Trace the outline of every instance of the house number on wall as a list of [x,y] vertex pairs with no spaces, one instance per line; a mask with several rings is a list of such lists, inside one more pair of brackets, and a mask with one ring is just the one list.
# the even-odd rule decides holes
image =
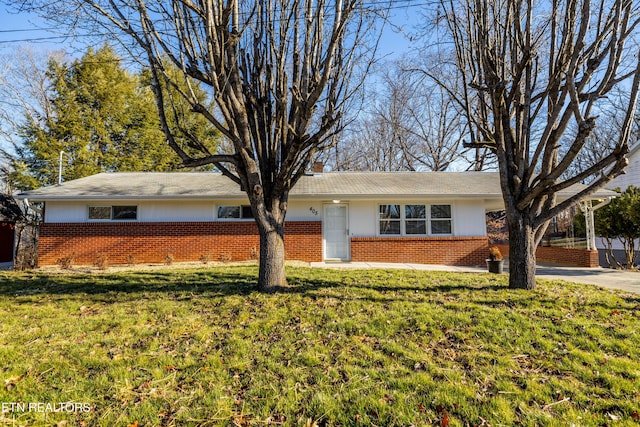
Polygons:
[[318,214],[318,211],[312,207],[309,208],[311,209],[309,209],[311,213],[315,216],[319,215]]

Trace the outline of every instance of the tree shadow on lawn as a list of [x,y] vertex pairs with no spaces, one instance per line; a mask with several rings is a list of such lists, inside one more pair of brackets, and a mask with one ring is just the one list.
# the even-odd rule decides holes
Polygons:
[[[90,296],[94,300],[108,303],[118,301],[124,296],[129,298],[157,293],[171,294],[178,299],[188,299],[194,296],[214,298],[236,295],[245,296],[262,293],[257,285],[257,269],[248,268],[238,271],[216,268],[193,271],[152,271],[111,274],[47,274],[36,272],[17,275],[8,274],[0,278],[0,296],[16,297],[37,295],[60,296]],[[332,298],[343,300],[363,300],[381,303],[398,301],[429,302],[434,294],[446,295],[455,300],[462,298],[466,295],[482,293],[486,298],[474,298],[473,303],[490,306],[505,306],[504,291],[510,292],[509,305],[525,305],[534,298],[540,303],[548,299],[550,303],[558,303],[553,298],[542,298],[540,294],[529,291],[508,291],[506,279],[501,277],[479,277],[475,274],[459,273],[447,276],[432,272],[428,280],[422,274],[409,277],[415,283],[391,285],[385,275],[392,276],[393,272],[384,270],[364,272],[362,276],[354,277],[334,272],[323,274],[323,278],[311,277],[302,270],[294,269],[288,273],[289,285],[275,288],[272,293],[276,295],[301,294],[313,299]],[[640,298],[624,297],[627,303],[640,304]]]
[[52,295],[97,295],[165,293],[186,293],[220,295],[246,295],[258,291],[255,276],[242,272],[225,272],[221,270],[202,270],[202,271],[186,273],[179,271],[172,271],[134,272],[114,274],[87,274],[83,273],[45,274],[36,272],[13,276],[8,275],[0,284],[0,295],[7,296]]
[[[4,278],[0,277],[0,296],[19,296],[45,294],[52,295],[66,295],[81,294],[92,295],[122,293],[126,294],[147,293],[187,293],[219,295],[245,295],[261,292],[257,285],[257,269],[244,269],[240,271],[232,271],[215,268],[188,272],[177,270],[134,272],[111,274],[64,273],[52,274],[36,272],[12,275],[8,273]],[[435,284],[391,285],[383,278],[367,275],[372,272],[367,270],[362,278],[345,277],[339,273],[325,274],[320,278],[299,274],[295,269],[287,274],[289,282],[286,286],[274,287],[272,294],[302,294],[335,288],[351,288],[383,293],[440,292],[471,291],[483,291],[505,289],[504,285],[496,282],[482,283],[475,283],[471,274],[468,280],[448,281]]]

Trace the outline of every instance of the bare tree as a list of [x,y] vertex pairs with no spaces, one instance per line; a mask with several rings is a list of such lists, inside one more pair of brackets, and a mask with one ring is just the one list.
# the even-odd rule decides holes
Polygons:
[[[587,169],[594,165],[615,148],[617,139],[625,120],[629,94],[626,87],[619,87],[609,94],[607,98],[610,102],[606,109],[603,109],[598,112],[598,125],[589,136],[585,144],[585,148],[579,153],[574,163],[567,172],[569,174],[575,174]],[[631,134],[629,140],[629,145],[632,146],[637,143],[640,137],[640,123],[637,116],[632,125]],[[568,140],[570,141],[579,130],[575,125],[571,127]],[[563,146],[560,150],[566,150],[571,148]]]
[[464,122],[455,102],[446,91],[435,85],[422,85],[414,84],[414,96],[409,99],[406,105],[409,119],[405,126],[411,137],[412,145],[403,147],[407,157],[413,160],[418,167],[434,171],[445,171],[455,160],[462,160],[465,154],[462,147],[462,141],[466,131]]
[[[434,133],[437,128],[436,138],[447,142],[438,144],[444,147],[451,157],[457,149],[458,156],[465,159],[469,165],[467,169],[478,171],[497,168],[496,156],[486,146],[466,147],[464,142],[474,138],[475,132],[472,124],[475,116],[481,113],[483,106],[477,96],[471,91],[466,82],[466,76],[460,73],[454,55],[451,50],[438,44],[436,49],[424,51],[407,61],[403,66],[404,70],[412,75],[416,82],[416,93],[437,93],[435,111],[428,115],[430,126],[425,127]],[[431,34],[432,25],[424,25],[422,31]],[[425,97],[426,104],[431,106],[430,97]]]
[[335,150],[340,155],[334,159],[335,167],[340,170],[369,170],[373,171],[424,170],[440,171],[445,170],[456,160],[464,161],[465,154],[461,147],[466,128],[461,115],[459,106],[446,90],[433,82],[426,79],[424,73],[416,73],[408,64],[415,62],[415,58],[408,58],[384,64],[378,80],[368,98],[367,105],[350,127],[342,142]]
[[[370,22],[361,0],[271,0],[267,1],[209,0],[69,0],[63,4],[49,0],[24,0],[20,4],[54,17],[79,17],[83,20],[92,19],[120,40],[124,46],[135,52],[141,49],[145,64],[151,72],[162,123],[169,143],[187,167],[215,164],[219,170],[246,191],[260,233],[260,263],[259,286],[267,291],[286,282],[284,263],[284,228],[289,192],[303,174],[316,152],[326,149],[339,128],[344,102],[351,95],[350,78],[361,55],[370,53],[362,43],[362,37]],[[201,153],[197,156],[189,155],[168,126],[172,112],[167,106],[177,94],[187,100],[195,113],[205,116],[231,142],[233,152],[212,154],[200,140],[191,139],[189,145]],[[209,88],[216,108],[208,108],[185,86],[186,76],[196,79]],[[183,72],[180,81],[168,73],[163,64],[167,58]],[[175,89],[162,91],[163,86]]]
[[21,270],[35,267],[37,262],[37,252],[38,224],[41,216],[35,211],[24,201],[19,202],[14,199],[10,194],[0,191],[0,218],[3,218],[14,224],[15,244],[14,269]]
[[411,159],[403,148],[409,145],[410,135],[403,123],[403,116],[406,116],[406,109],[400,105],[399,98],[394,97],[390,98],[385,97],[380,101],[375,101],[379,94],[373,94],[369,96],[370,105],[368,109],[363,110],[358,118],[351,122],[347,129],[341,135],[341,139],[333,151],[333,158],[329,162],[335,170],[388,171],[415,170]]
[[[455,49],[456,64],[467,91],[474,94],[479,103],[471,116],[473,126],[471,147],[488,147],[497,154],[510,240],[510,288],[535,288],[535,251],[551,218],[593,193],[623,171],[627,164],[628,142],[635,113],[640,79],[640,56],[636,41],[639,12],[636,2],[627,0],[552,0],[548,2],[533,2],[529,0],[440,0],[440,15]],[[611,149],[590,166],[573,174],[566,174],[580,154],[596,126],[598,112],[605,108],[608,92],[624,84],[630,95],[624,109],[624,117]],[[556,193],[587,180],[589,185],[567,200],[557,201]],[[568,131],[573,122],[578,130],[572,136]]]
[[48,80],[46,75],[48,62],[52,60],[60,60],[64,57],[64,53],[60,51],[47,52],[44,54],[25,47],[18,48],[0,57],[0,136],[10,142],[14,142],[19,129],[25,118],[35,122],[39,122],[51,116],[53,109],[48,96]]

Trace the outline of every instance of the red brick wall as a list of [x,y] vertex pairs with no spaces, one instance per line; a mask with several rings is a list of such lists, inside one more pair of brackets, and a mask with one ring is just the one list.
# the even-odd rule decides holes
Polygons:
[[477,266],[484,265],[487,257],[488,242],[487,237],[481,236],[473,237],[355,237],[351,239],[351,251],[352,261],[419,263],[428,264],[436,264],[466,266]]
[[[53,265],[61,258],[73,256],[73,264],[84,265],[93,264],[102,253],[106,257],[108,264],[126,264],[132,261],[136,263],[163,263],[170,254],[174,261],[198,261],[203,255],[212,261],[222,260],[237,261],[256,259],[259,252],[259,238],[256,223],[252,222],[173,222],[151,223],[128,222],[116,223],[41,223],[38,253],[40,265]],[[322,226],[320,221],[292,221],[285,224],[285,250],[287,259],[313,262],[322,260]]]
[[[126,222],[122,223],[43,223],[40,227],[40,238],[38,252],[40,265],[52,265],[62,258],[73,255],[73,264],[94,264],[102,253],[109,264],[146,263],[163,263],[170,254],[174,261],[198,261],[203,255],[212,261],[222,260],[237,261],[256,259],[259,251],[259,240],[256,224],[252,222],[207,222],[151,223]],[[475,266],[484,265],[487,254],[487,238],[478,237],[351,237],[351,260],[355,262],[393,262]],[[292,221],[286,223],[285,238],[286,259],[310,262],[322,261],[322,223],[318,221]],[[548,247],[537,247],[537,261],[542,262],[584,267],[598,267],[598,251]],[[509,245],[497,245],[506,257],[509,252]]]
[[[538,262],[557,264],[561,265],[582,267],[589,268],[594,268],[599,266],[598,250],[589,251],[580,249],[575,249],[541,246],[536,249],[536,258]],[[509,245],[502,244],[497,245],[505,257],[508,257],[509,251]]]

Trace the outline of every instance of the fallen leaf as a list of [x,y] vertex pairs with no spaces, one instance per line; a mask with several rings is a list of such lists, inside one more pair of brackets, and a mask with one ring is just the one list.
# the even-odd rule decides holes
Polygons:
[[442,415],[440,426],[443,427],[448,427],[450,423],[450,417],[448,413],[446,412]]
[[250,421],[248,417],[244,415],[235,415],[233,419],[233,423],[234,427],[246,427],[250,426]]
[[127,427],[139,427],[140,425],[138,421],[137,420],[133,422],[135,423],[128,424]]
[[9,378],[4,380],[5,387],[7,391],[11,391],[12,390],[16,387],[17,383],[20,379],[20,377],[18,376],[13,376]]
[[393,404],[395,402],[395,398],[392,396],[386,393],[384,397],[380,399],[381,402],[389,404]]
[[309,417],[306,421],[306,424],[305,422],[304,427],[318,427],[318,425],[315,421],[310,418]]

